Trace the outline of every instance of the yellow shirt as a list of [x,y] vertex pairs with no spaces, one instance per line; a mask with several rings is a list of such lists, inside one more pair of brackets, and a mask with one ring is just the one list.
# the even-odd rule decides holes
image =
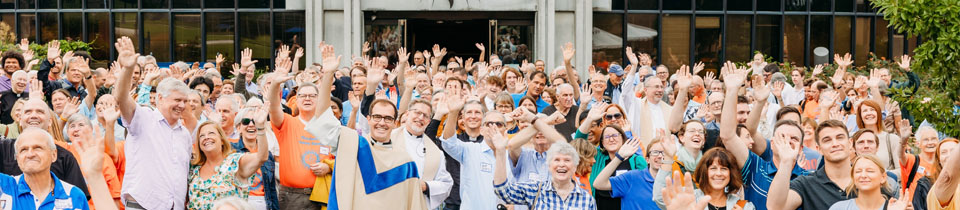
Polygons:
[[927,198],[927,208],[930,210],[957,210],[956,205],[958,202],[958,198],[960,198],[960,187],[957,188],[955,193],[952,198],[943,205],[941,203],[934,194],[935,190],[935,186],[930,188],[930,192]]

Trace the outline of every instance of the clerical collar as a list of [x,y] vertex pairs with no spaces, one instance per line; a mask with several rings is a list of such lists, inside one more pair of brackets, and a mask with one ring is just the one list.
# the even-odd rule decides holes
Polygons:
[[377,146],[390,147],[392,147],[392,141],[385,142],[381,142],[374,140],[373,139],[373,144]]

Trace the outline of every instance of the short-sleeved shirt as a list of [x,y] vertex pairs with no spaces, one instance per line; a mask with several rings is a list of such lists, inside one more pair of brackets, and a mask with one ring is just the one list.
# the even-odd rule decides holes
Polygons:
[[799,177],[791,181],[790,185],[790,189],[798,193],[802,200],[802,209],[829,209],[830,206],[840,201],[850,199],[856,198],[856,195],[850,195],[842,188],[829,179],[823,167],[811,175]]
[[[854,199],[850,199],[848,200],[844,200],[836,203],[830,206],[829,210],[860,210],[859,205],[858,207]],[[884,206],[879,209],[876,210],[883,210],[885,206]]]
[[550,176],[550,175],[547,169],[546,152],[540,153],[533,149],[529,148],[522,148],[516,164],[512,171],[516,181],[519,182],[533,182],[546,181]]
[[172,127],[159,111],[152,108],[138,106],[129,122],[125,117],[121,120],[127,127],[128,135],[124,149],[126,156],[125,171],[122,189],[123,199],[130,195],[139,204],[148,209],[170,209],[179,210],[184,209],[186,199],[189,170],[189,166],[194,140],[189,129],[183,126],[182,122],[177,122]]
[[18,186],[16,179],[8,175],[0,173],[0,210],[12,210],[14,205],[15,200],[13,196],[17,196],[17,192]]
[[[542,113],[543,109],[551,105],[551,104],[544,101],[541,97],[537,97],[536,101],[537,113]],[[523,97],[527,95],[527,91],[525,91],[522,93],[511,94],[512,98],[514,99],[515,105],[514,107],[519,107],[520,101]]]
[[[761,210],[765,210],[768,192],[769,188],[778,169],[772,161],[766,160],[757,155],[752,152],[749,152],[749,156],[745,164],[741,169],[743,184],[744,199],[755,204],[756,209]],[[808,175],[808,172],[797,166],[795,166],[792,171],[791,178]],[[772,153],[770,147],[767,147],[764,154]]]
[[[573,135],[578,129],[575,123],[577,118],[577,114],[578,106],[572,106],[564,117],[566,120],[565,122],[560,124],[554,125],[554,127],[561,135],[565,137],[568,142],[572,140]],[[550,115],[557,111],[557,108],[555,106],[551,105],[541,111],[545,114]]]
[[305,130],[305,123],[300,119],[286,113],[280,127],[273,126],[273,130],[276,135],[280,147],[279,168],[279,173],[283,175],[278,178],[281,185],[293,188],[313,188],[316,177],[310,169],[310,165],[321,161],[330,156],[330,147],[324,146],[311,134]]
[[17,181],[16,199],[14,209],[34,210],[39,209],[72,209],[89,210],[89,205],[82,190],[75,186],[61,180],[54,174],[50,173],[51,178],[54,182],[54,188],[44,198],[44,200],[38,200],[31,190],[25,179],[24,175],[14,177]]
[[214,202],[220,199],[235,196],[247,200],[249,192],[248,189],[254,178],[252,175],[246,179],[242,180],[237,175],[239,168],[239,162],[245,153],[234,153],[227,156],[214,170],[216,173],[207,178],[200,177],[200,171],[201,165],[197,165],[191,166],[189,189],[189,198],[188,209],[211,209]]
[[659,208],[652,199],[653,191],[652,193],[655,179],[648,170],[632,170],[620,175],[610,178],[611,192],[612,197],[621,199],[621,209],[657,209]]
[[930,210],[957,210],[956,206],[960,199],[960,187],[957,187],[955,192],[952,198],[948,201],[942,205],[941,204],[934,192],[936,191],[936,185],[933,185],[930,190],[930,194],[927,198],[927,208]]

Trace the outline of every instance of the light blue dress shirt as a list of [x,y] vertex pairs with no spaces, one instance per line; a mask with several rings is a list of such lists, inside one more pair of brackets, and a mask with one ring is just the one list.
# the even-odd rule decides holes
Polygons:
[[445,152],[461,164],[460,171],[460,183],[461,209],[496,209],[497,203],[502,203],[495,194],[493,181],[494,177],[495,161],[494,151],[485,143],[470,143],[462,141],[454,136],[446,139],[442,139],[442,146]]

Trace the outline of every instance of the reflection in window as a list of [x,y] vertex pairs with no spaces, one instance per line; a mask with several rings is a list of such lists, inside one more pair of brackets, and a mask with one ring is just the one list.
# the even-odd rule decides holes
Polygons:
[[750,48],[751,34],[751,15],[728,15],[727,20],[725,56],[724,59],[736,62],[748,62],[752,57],[752,53]]
[[138,36],[138,30],[137,13],[129,12],[127,13],[113,13],[114,17],[115,37],[119,39],[124,36],[130,37],[133,41],[134,46],[140,49],[138,41],[136,40]]
[[78,9],[82,8],[82,1],[84,0],[62,0],[61,5],[62,8],[65,9]]
[[786,11],[807,11],[808,1],[809,0],[784,0],[784,6]]
[[656,61],[658,58],[658,52],[659,48],[657,40],[659,34],[657,30],[658,26],[658,15],[654,14],[629,14],[627,18],[628,22],[627,37],[628,37],[627,44],[632,47],[635,52],[646,53],[650,55],[652,60]]
[[784,33],[783,41],[784,45],[783,50],[783,57],[784,62],[792,62],[796,65],[804,65],[804,47],[805,25],[805,16],[784,16]]
[[35,0],[38,1],[39,9],[56,9],[58,8],[57,1],[58,0]]
[[173,21],[175,42],[174,45],[174,57],[173,61],[195,60],[201,57],[201,27],[200,14],[192,13],[175,13]]
[[663,10],[690,10],[691,8],[691,2],[687,0],[674,1],[666,0],[668,1],[663,1]]
[[853,12],[854,6],[854,0],[835,0],[834,6],[834,10],[838,12]]
[[145,8],[169,8],[169,0],[143,0],[142,3],[142,7]]
[[833,54],[838,54],[843,55],[846,53],[851,53],[851,41],[852,17],[848,16],[834,16],[834,47]]
[[755,50],[760,52],[767,56],[772,58],[775,60],[780,60],[780,39],[777,37],[780,37],[780,16],[766,15],[758,15],[757,18],[755,44]]
[[727,10],[745,11],[749,11],[753,10],[752,3],[754,2],[751,0],[727,0]]
[[622,51],[623,41],[622,37],[623,32],[622,19],[622,14],[610,14],[594,13],[592,34],[593,32],[592,41],[593,50],[592,55],[592,63],[601,69],[607,69],[611,62],[622,63]]
[[200,8],[201,6],[201,1],[197,0],[173,0],[173,7],[176,8]]
[[143,37],[144,44],[143,55],[153,55],[158,61],[165,61],[170,60],[170,48],[169,13],[143,13],[144,28]]
[[380,25],[365,25],[365,31],[370,31],[366,34],[365,41],[370,43],[371,50],[368,55],[372,57],[387,56],[385,57],[390,58],[390,62],[395,62],[396,58],[396,51],[403,46],[403,28],[397,23],[390,23],[392,24]]
[[9,33],[14,34],[14,36],[16,36],[15,31],[16,33],[16,23],[15,14],[13,13],[4,13],[0,14],[0,22],[6,24],[9,28],[10,29],[6,32]]
[[113,0],[114,2],[113,7],[116,8],[138,8],[138,5],[137,0]]
[[15,9],[15,0],[0,0],[0,9]]
[[874,11],[869,1],[865,0],[857,0],[856,6],[857,10],[857,12],[870,12]]
[[811,66],[819,64],[829,63],[830,51],[830,42],[829,35],[831,31],[830,26],[830,16],[811,16],[810,36],[810,45],[808,50],[809,54],[809,61]]
[[531,47],[533,32],[533,27],[528,25],[498,25],[497,32],[497,40],[499,48],[496,53],[498,54],[503,64],[521,64],[523,60],[534,61]]
[[54,40],[58,39],[59,26],[58,25],[58,13],[38,13],[39,19],[40,31],[41,35],[39,43],[45,43]]
[[90,53],[96,63],[105,63],[110,60],[109,53],[113,42],[111,42],[109,36],[110,32],[109,13],[102,12],[104,13],[86,13],[87,19],[87,41],[88,43],[92,42],[92,49]]
[[703,62],[705,65],[705,69],[719,69],[721,61],[719,56],[722,44],[722,33],[720,25],[721,21],[721,17],[709,16],[696,16],[695,40],[695,47],[696,53],[695,62]]
[[811,7],[811,11],[830,11],[831,7],[831,3],[835,0],[812,0]]
[[86,8],[91,9],[102,9],[107,7],[107,1],[103,0],[84,0],[86,3]]
[[892,45],[892,59],[897,60],[904,54],[904,43],[905,35],[903,34],[895,33],[892,38],[891,47]]
[[882,18],[876,18],[875,29],[875,53],[878,58],[885,59],[889,56],[888,51],[889,44],[888,25],[889,25],[888,21]]
[[914,56],[914,51],[917,47],[918,43],[917,37],[915,36],[913,36],[909,38],[907,42],[908,42],[907,47],[908,45],[907,53],[908,55],[913,56]]
[[19,4],[18,5],[19,9],[34,9],[35,7],[36,0],[19,0]]
[[868,53],[870,49],[871,37],[870,38],[871,30],[871,26],[870,17],[857,17],[856,20],[855,31],[856,29],[855,44],[856,42],[854,61],[856,65],[862,65],[866,63],[868,57]]
[[714,10],[714,11],[723,9],[723,1],[711,0],[696,0],[696,9],[699,10]]
[[[233,13],[205,13],[206,44],[206,58],[215,58],[218,53],[223,54],[226,59],[233,60],[234,52],[234,38],[235,22]],[[190,59],[203,59],[198,57],[193,58],[187,58]],[[265,63],[260,66],[266,66],[269,65]]]
[[757,10],[760,11],[781,11],[781,0],[767,0],[763,1],[757,1]]
[[[258,63],[266,64],[270,63],[273,50],[271,44],[270,32],[269,13],[249,13],[245,12],[238,14],[238,27],[240,48],[249,48],[253,50],[253,59],[258,60]],[[207,61],[214,61],[214,57],[207,57]],[[225,58],[228,60],[232,60],[232,58]],[[288,55],[292,58],[294,55]]]
[[61,24],[62,30],[62,40],[82,40],[83,28],[82,13],[74,12],[68,13],[62,13],[62,18],[63,24]]
[[656,0],[629,0],[628,3],[628,9],[631,10],[657,10],[658,8],[658,1]]
[[[304,30],[305,26],[304,12],[274,12],[274,38],[277,40],[273,40],[275,46],[288,45],[298,47],[304,47],[305,42],[304,38],[305,34]],[[301,66],[305,66],[306,59],[301,59]]]
[[269,8],[270,6],[269,4],[269,0],[239,0],[238,4],[240,8]]
[[217,0],[204,0],[205,2],[204,7],[207,8],[234,8],[234,1],[230,0],[231,1]]
[[19,21],[18,28],[19,26],[19,31],[18,38],[26,38],[30,40],[36,40],[36,14],[21,13],[19,17]]
[[662,42],[661,63],[667,66],[671,69],[675,69],[680,67],[680,65],[687,64],[690,62],[690,17],[689,15],[678,15],[664,14],[662,17],[662,32],[663,30]]

